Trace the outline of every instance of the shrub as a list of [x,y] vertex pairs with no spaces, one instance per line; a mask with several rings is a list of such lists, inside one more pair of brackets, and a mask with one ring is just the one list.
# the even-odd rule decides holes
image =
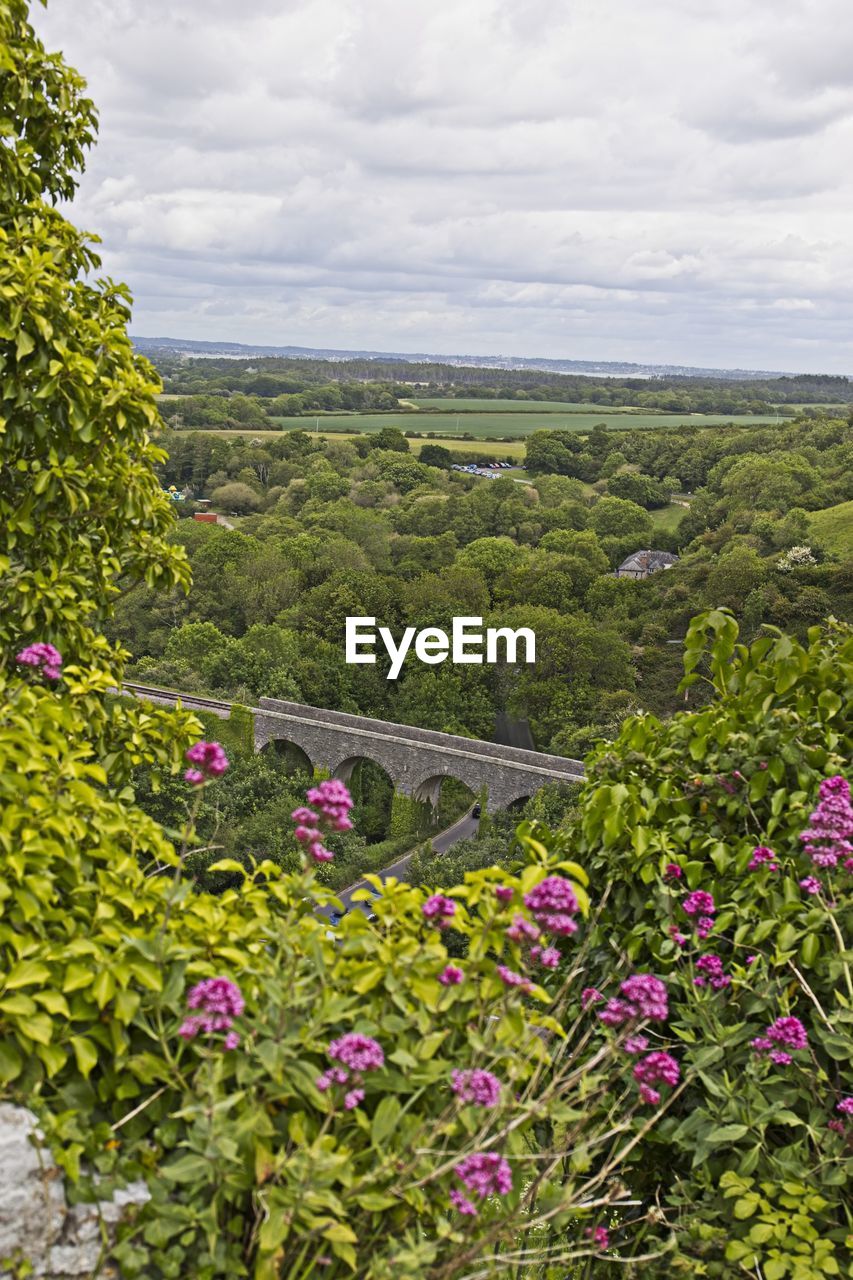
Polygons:
[[[593,755],[579,816],[564,844],[585,861],[596,883],[608,880],[606,899],[592,938],[590,982],[611,971],[618,959],[666,976],[675,1002],[672,1029],[681,1042],[690,1084],[662,1124],[642,1145],[642,1159],[629,1179],[637,1194],[660,1201],[678,1231],[679,1259],[643,1274],[735,1276],[760,1273],[771,1280],[849,1274],[850,1123],[837,1104],[852,1092],[851,865],[844,852],[834,868],[814,866],[803,839],[823,781],[848,769],[852,743],[853,636],[847,627],[811,631],[807,648],[778,633],[746,648],[736,645],[737,626],[720,610],[693,621],[687,640],[687,683],[704,669],[717,697],[710,705],[662,724],[649,715],[627,721],[617,741]],[[805,1029],[808,1049],[795,1052],[766,1033],[779,1017],[798,1019]],[[696,892],[710,896],[692,916]]]

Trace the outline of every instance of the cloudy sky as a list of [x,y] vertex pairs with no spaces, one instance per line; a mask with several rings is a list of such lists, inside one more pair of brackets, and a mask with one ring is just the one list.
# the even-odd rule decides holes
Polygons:
[[134,333],[274,344],[643,361],[853,373],[853,27],[848,0],[300,0],[53,0],[46,15],[34,4],[37,30],[85,74],[101,112],[101,134],[73,212],[76,220],[102,236],[106,269],[128,282],[136,298]]

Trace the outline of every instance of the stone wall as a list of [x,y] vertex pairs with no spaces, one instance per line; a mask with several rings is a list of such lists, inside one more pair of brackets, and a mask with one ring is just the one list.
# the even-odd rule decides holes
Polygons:
[[[36,1118],[28,1109],[0,1103],[0,1280],[16,1280],[19,1274],[46,1280],[115,1280],[117,1274],[113,1267],[100,1265],[115,1228],[129,1206],[144,1203],[149,1197],[144,1183],[134,1183],[97,1204],[67,1204],[64,1176],[40,1141]],[[20,1266],[28,1262],[30,1270]]]

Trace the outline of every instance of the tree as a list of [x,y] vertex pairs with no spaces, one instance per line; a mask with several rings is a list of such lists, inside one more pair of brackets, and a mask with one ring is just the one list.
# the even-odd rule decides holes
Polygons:
[[444,446],[433,444],[425,444],[419,452],[419,461],[426,465],[448,470],[452,466],[454,459],[453,453]]
[[223,508],[226,512],[240,515],[244,515],[260,509],[262,505],[262,498],[256,491],[247,484],[236,481],[217,487],[211,495],[211,499],[214,504]]
[[601,537],[609,536],[618,537],[636,536],[639,541],[649,537],[653,528],[651,520],[647,512],[634,502],[615,497],[606,497],[599,500],[593,508],[590,517],[590,527]]

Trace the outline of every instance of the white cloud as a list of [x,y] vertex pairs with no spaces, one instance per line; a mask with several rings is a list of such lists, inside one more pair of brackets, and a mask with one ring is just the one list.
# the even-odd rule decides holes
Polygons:
[[84,72],[101,110],[101,138],[76,201],[75,218],[101,235],[106,268],[127,280],[136,296],[134,331],[254,342],[485,353],[496,352],[853,372],[853,247],[849,232],[853,201],[853,32],[844,0],[644,0],[407,0],[257,0],[240,8],[228,0],[77,0],[55,3],[33,17],[42,36]]

